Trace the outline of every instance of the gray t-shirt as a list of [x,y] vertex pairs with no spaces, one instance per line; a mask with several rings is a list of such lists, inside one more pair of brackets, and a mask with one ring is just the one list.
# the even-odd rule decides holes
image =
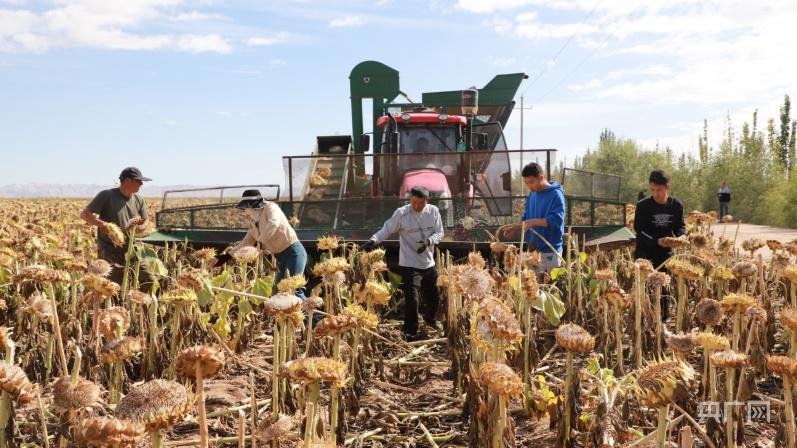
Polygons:
[[[117,224],[120,228],[124,229],[132,218],[140,217],[146,219],[148,218],[144,200],[141,196],[135,193],[129,198],[125,197],[121,192],[119,188],[113,188],[99,192],[89,204],[88,208],[92,213],[96,213],[102,221],[109,222]],[[97,243],[112,251],[114,247],[110,240],[102,231],[97,231]]]

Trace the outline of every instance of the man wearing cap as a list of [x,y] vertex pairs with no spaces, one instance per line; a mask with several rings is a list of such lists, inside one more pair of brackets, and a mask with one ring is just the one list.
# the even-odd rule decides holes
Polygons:
[[[121,284],[123,277],[126,247],[115,247],[108,237],[105,230],[108,223],[114,223],[122,229],[126,228],[131,220],[138,218],[146,220],[148,216],[144,200],[138,193],[144,181],[151,181],[151,179],[144,177],[139,169],[134,167],[129,167],[122,170],[119,176],[120,183],[118,187],[104,190],[98,193],[80,214],[80,218],[89,224],[98,227],[97,238],[97,245],[98,257],[109,262],[113,268],[109,277],[112,281]],[[141,289],[148,290],[151,284],[149,277],[144,273]]]
[[393,234],[398,233],[400,244],[399,262],[402,278],[402,288],[405,300],[405,315],[403,328],[406,340],[417,340],[423,337],[418,330],[419,294],[423,300],[419,309],[427,325],[435,329],[435,319],[439,303],[439,292],[437,286],[437,275],[433,253],[433,246],[439,244],[445,234],[440,213],[436,206],[428,204],[429,192],[425,187],[415,186],[410,191],[410,203],[397,209],[381,229],[362,245],[361,250],[370,250]]
[[[277,263],[277,271],[274,282],[275,286],[283,278],[304,273],[307,260],[307,253],[285,215],[276,203],[264,200],[259,190],[251,189],[244,192],[242,198],[237,207],[248,212],[251,219],[250,226],[246,235],[230,252],[246,246],[258,246],[275,256]],[[296,295],[304,299],[305,295],[301,289],[296,291]],[[223,261],[221,255],[218,260]]]

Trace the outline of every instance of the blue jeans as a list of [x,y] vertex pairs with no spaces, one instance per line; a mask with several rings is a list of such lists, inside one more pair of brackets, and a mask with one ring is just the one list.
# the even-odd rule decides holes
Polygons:
[[[275,256],[277,261],[277,273],[274,280],[275,288],[279,281],[283,278],[304,273],[305,268],[307,261],[307,253],[301,242],[297,241],[290,246]],[[298,288],[296,292],[297,296],[304,300],[306,297],[302,288]]]
[[721,220],[724,216],[728,214],[728,202],[720,202],[719,205],[719,219]]

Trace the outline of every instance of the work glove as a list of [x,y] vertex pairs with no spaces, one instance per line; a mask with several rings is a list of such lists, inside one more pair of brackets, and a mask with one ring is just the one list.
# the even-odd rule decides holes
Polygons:
[[415,251],[419,254],[421,254],[426,251],[429,246],[431,246],[431,242],[428,238],[427,240],[419,241],[418,242],[421,246]]
[[377,243],[373,240],[368,240],[360,246],[360,250],[363,251],[369,251],[376,247]]

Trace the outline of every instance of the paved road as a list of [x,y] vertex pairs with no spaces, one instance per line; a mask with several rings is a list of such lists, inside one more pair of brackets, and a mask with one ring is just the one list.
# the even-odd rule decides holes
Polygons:
[[[777,240],[785,243],[793,240],[797,240],[797,229],[788,229],[749,224],[740,224],[737,239],[737,247],[741,248],[741,243],[745,240],[752,238],[759,238],[765,240]],[[725,236],[732,239],[736,231],[737,224],[733,223],[729,223],[725,229]],[[771,251],[766,246],[757,252],[762,254],[765,259],[771,258]],[[723,231],[723,223],[711,228],[717,236],[721,235]]]

